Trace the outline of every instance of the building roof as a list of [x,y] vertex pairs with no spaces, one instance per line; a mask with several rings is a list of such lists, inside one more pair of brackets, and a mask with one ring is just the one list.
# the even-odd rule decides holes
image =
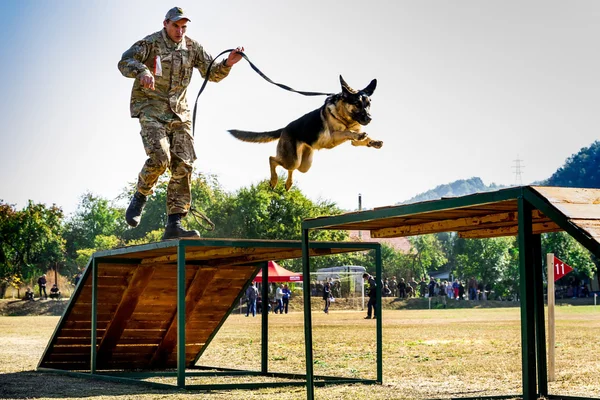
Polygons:
[[380,243],[385,244],[391,247],[396,250],[406,254],[410,252],[412,247],[409,241],[404,237],[382,238],[371,238],[371,232],[369,231],[350,230],[348,233],[351,240],[355,241],[371,243]]

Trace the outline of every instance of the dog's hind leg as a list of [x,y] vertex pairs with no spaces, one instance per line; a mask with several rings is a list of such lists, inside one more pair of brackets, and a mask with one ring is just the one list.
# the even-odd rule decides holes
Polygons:
[[278,182],[278,177],[276,171],[276,167],[282,164],[280,162],[276,157],[271,156],[269,157],[270,171],[270,175],[271,173],[270,180],[270,186],[271,188],[275,188]]
[[289,191],[293,183],[292,177],[293,175],[293,170],[288,170],[287,181],[286,179],[285,187],[286,191]]
[[305,147],[302,152],[301,157],[301,162],[297,169],[301,172],[305,173],[311,168],[313,157],[313,152],[312,148]]

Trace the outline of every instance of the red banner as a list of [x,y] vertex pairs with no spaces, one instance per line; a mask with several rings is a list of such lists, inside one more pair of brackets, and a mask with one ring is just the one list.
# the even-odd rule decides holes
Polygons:
[[574,269],[559,259],[555,256],[554,259],[554,281],[556,281],[572,271]]

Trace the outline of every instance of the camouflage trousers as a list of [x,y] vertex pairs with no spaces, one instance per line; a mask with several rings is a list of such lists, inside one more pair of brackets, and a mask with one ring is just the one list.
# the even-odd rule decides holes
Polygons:
[[191,121],[183,122],[176,116],[171,120],[165,122],[154,117],[141,114],[139,119],[141,126],[141,135],[146,153],[148,157],[138,177],[137,191],[147,196],[152,194],[158,179],[168,168],[171,175],[167,190],[167,214],[187,214],[191,205],[191,178],[193,163],[196,159],[193,143],[193,138],[191,130]]

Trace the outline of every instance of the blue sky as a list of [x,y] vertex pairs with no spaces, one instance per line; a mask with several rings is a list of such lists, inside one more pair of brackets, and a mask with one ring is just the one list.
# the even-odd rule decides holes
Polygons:
[[[86,190],[113,200],[135,178],[145,159],[137,121],[129,118],[128,109],[132,80],[122,77],[116,67],[121,54],[136,40],[161,29],[165,12],[176,4],[193,16],[187,33],[213,54],[243,44],[249,57],[270,77],[300,90],[339,91],[338,77],[341,73],[350,85],[361,88],[377,77],[379,84],[372,98],[373,121],[365,130],[371,137],[385,141],[382,150],[344,146],[318,152],[308,174],[295,173],[295,184],[313,199],[328,199],[349,210],[356,207],[359,192],[366,208],[393,204],[444,183],[479,175],[485,183],[512,184],[515,180],[513,167],[515,158],[523,159],[523,184],[549,177],[570,156],[597,139],[600,120],[598,109],[600,59],[597,52],[600,35],[600,1],[484,1],[384,0],[332,2],[309,0],[293,3],[272,0],[212,2],[182,1],[78,1],[6,0],[0,6],[5,21],[0,28],[1,71],[6,92],[0,100],[4,117],[0,150],[0,199],[21,207],[30,199],[48,204],[56,203],[71,213]],[[209,84],[199,103],[195,170],[217,174],[223,186],[232,191],[269,177],[268,157],[275,153],[275,143],[259,145],[235,141],[226,129],[273,130],[320,106],[324,99],[301,97],[267,84],[243,61],[219,84]],[[188,93],[191,104],[203,80],[196,72]]]

